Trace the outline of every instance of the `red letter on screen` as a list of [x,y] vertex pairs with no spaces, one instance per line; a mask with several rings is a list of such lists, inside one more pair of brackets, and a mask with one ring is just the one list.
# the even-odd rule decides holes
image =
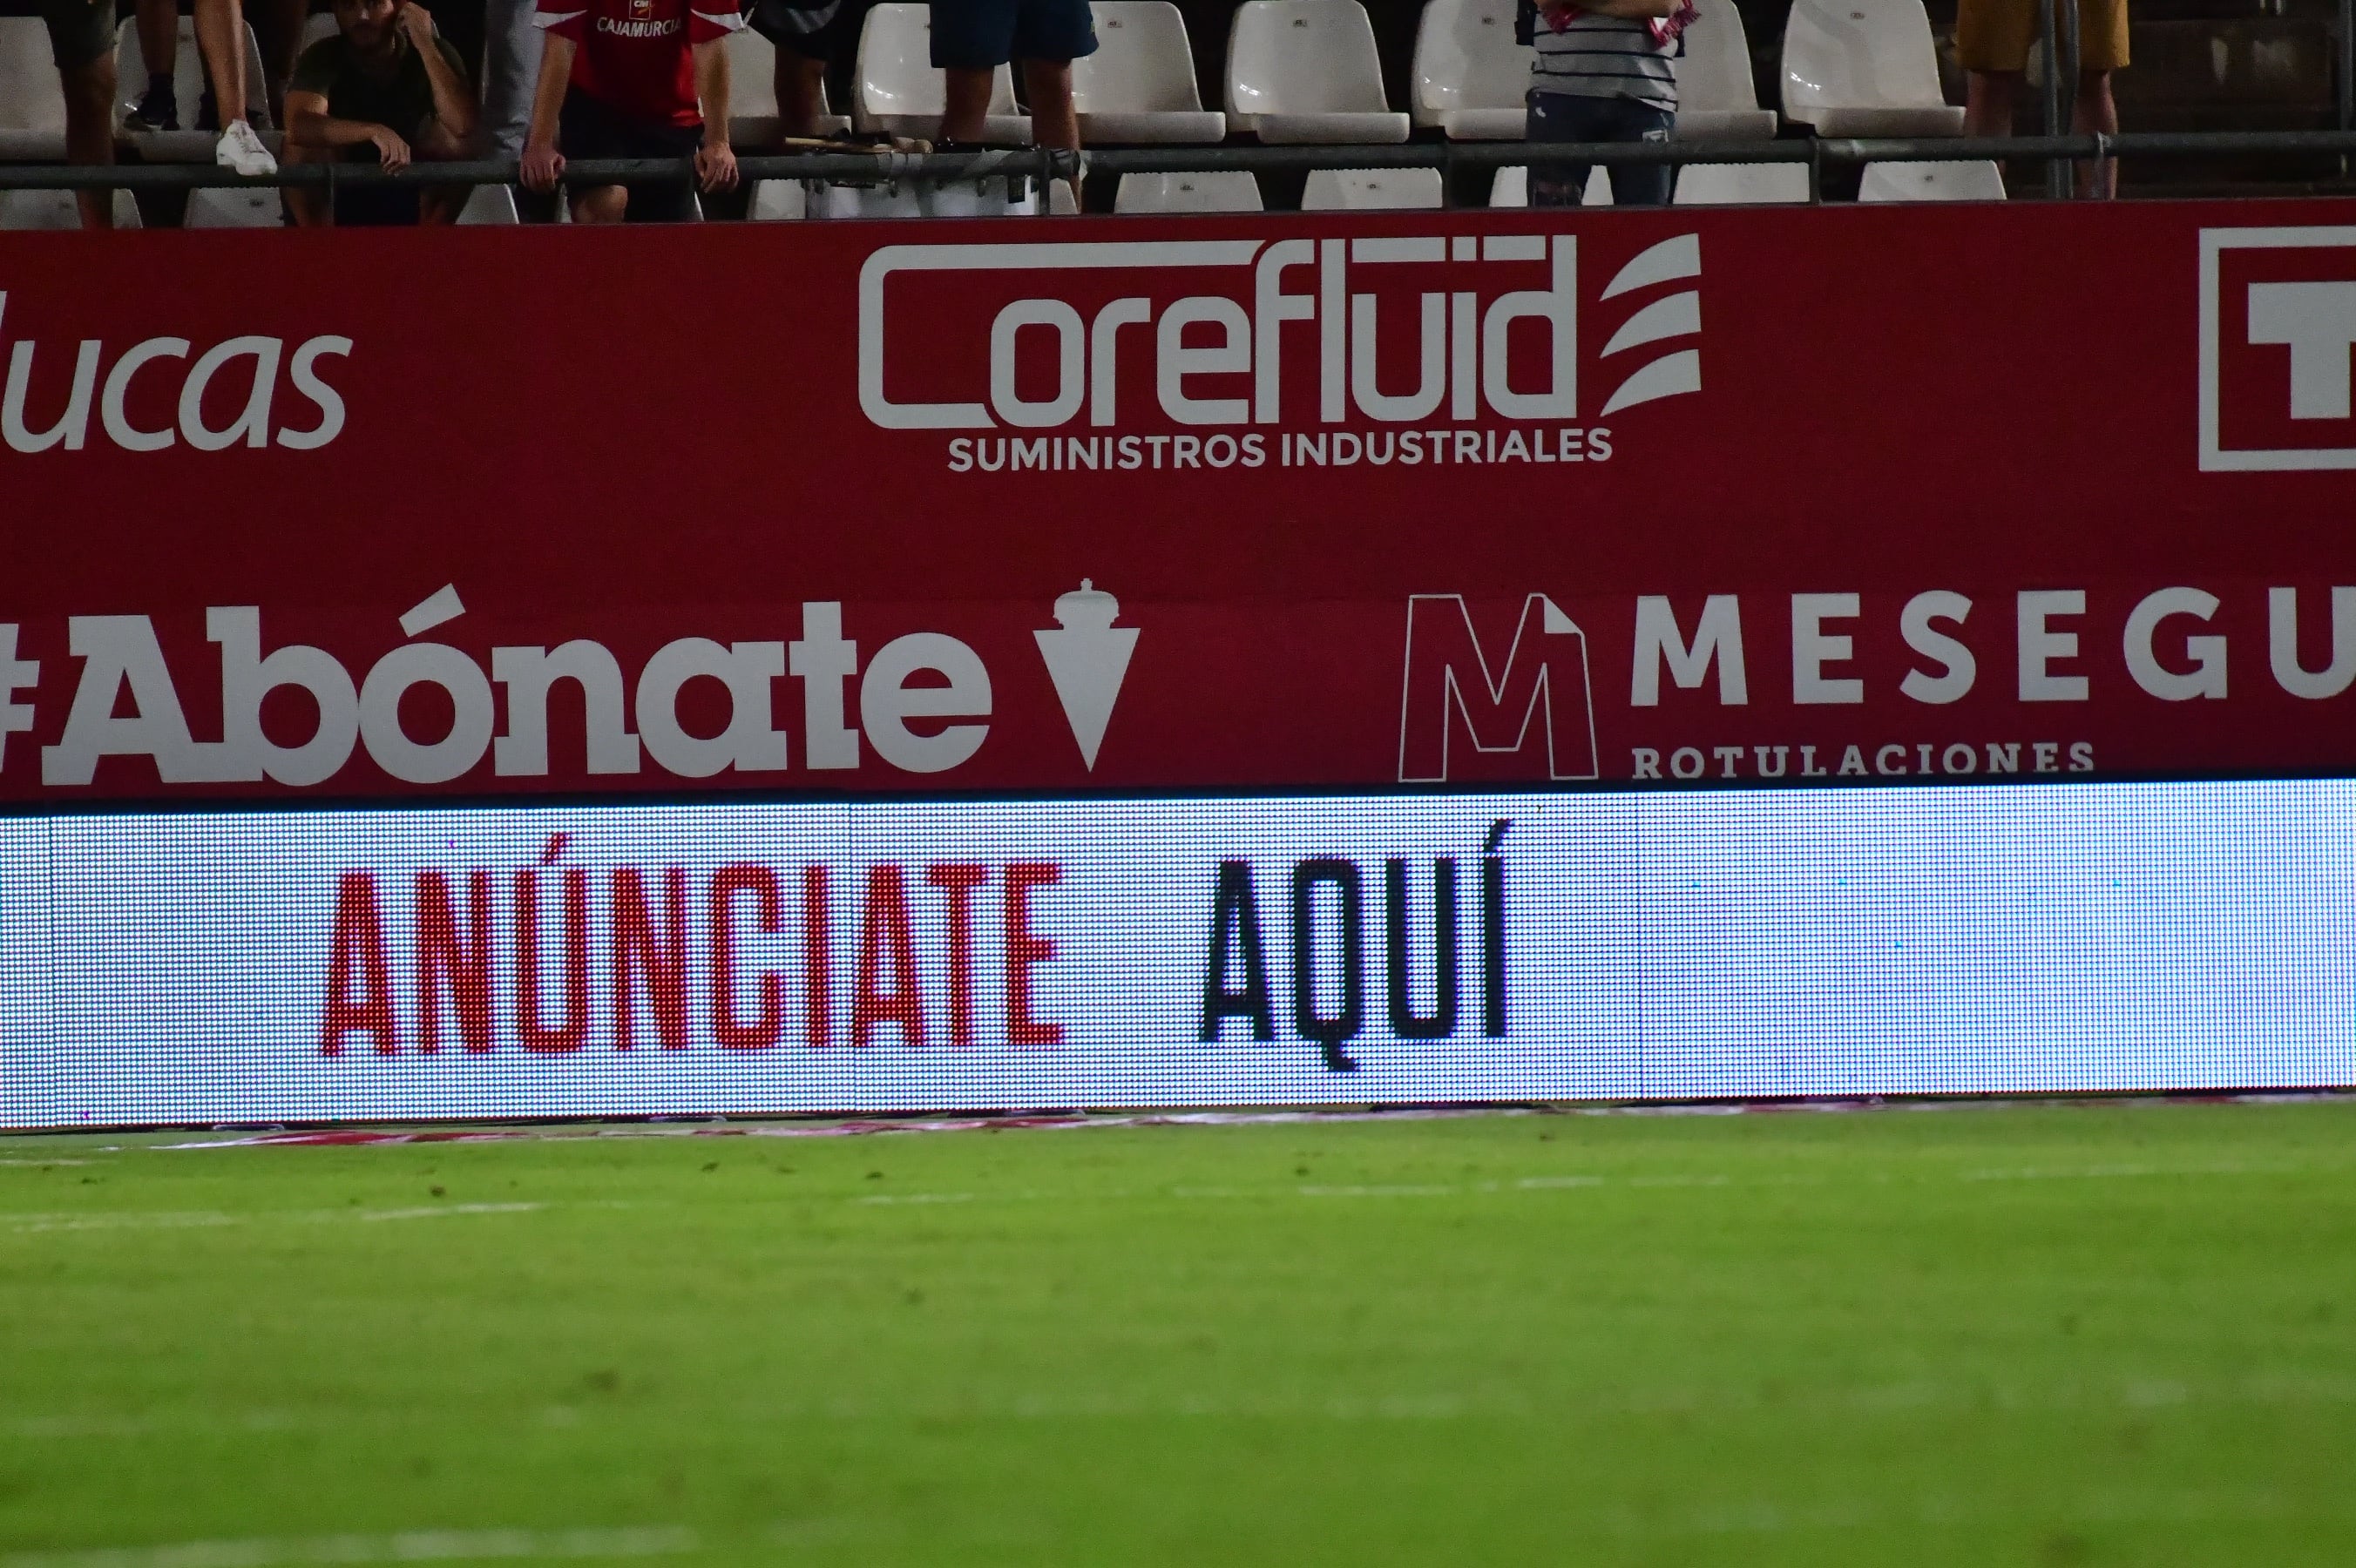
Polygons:
[[517,945],[517,1018],[519,1040],[528,1051],[564,1054],[584,1046],[590,1028],[589,1000],[586,871],[570,868],[562,872],[564,891],[563,968],[564,1022],[559,1028],[546,1028],[541,1022],[538,873],[529,869],[516,872],[514,891]]
[[712,1015],[714,1036],[723,1047],[744,1051],[770,1050],[781,1040],[784,1024],[782,979],[776,972],[764,969],[758,976],[758,1015],[753,1023],[739,1022],[734,1007],[735,965],[734,915],[738,892],[755,892],[755,930],[771,935],[782,930],[781,896],[775,871],[764,865],[739,864],[722,868],[712,878],[711,899]]
[[663,1049],[685,1049],[689,1043],[686,957],[686,872],[673,866],[664,870],[664,942],[655,939],[642,873],[636,868],[616,868],[611,875],[613,933],[612,958],[616,1050],[630,1050],[634,1044],[636,992],[633,971],[643,972],[646,991],[653,1010],[656,1032]]
[[468,877],[469,933],[461,944],[446,877],[437,870],[420,871],[414,881],[415,963],[420,1051],[426,1053],[439,1050],[443,981],[446,976],[459,1035],[470,1052],[492,1050],[491,883],[488,872],[477,869]]
[[931,865],[927,871],[928,882],[948,891],[948,1008],[951,1045],[961,1050],[973,1045],[972,946],[971,891],[988,880],[987,868],[976,864],[952,864]]
[[831,953],[829,914],[829,877],[824,866],[805,866],[802,881],[805,991],[805,1045],[811,1048],[826,1048],[831,1045]]
[[[853,1046],[867,1048],[879,1023],[897,1023],[905,1047],[921,1048],[926,1044],[926,1029],[916,970],[904,874],[899,865],[890,864],[870,867],[862,926],[856,988],[852,1012]],[[882,969],[888,955],[894,989],[881,991]]]
[[[339,1055],[344,1034],[356,1031],[372,1034],[377,1052],[394,1055],[400,1050],[374,876],[362,870],[341,873],[331,948],[328,992],[322,1025],[320,1050],[325,1055]],[[360,969],[359,986],[364,1000],[353,1000],[353,967]]]
[[1008,1041],[1012,1046],[1054,1046],[1062,1044],[1065,1035],[1059,1024],[1035,1021],[1032,1010],[1032,966],[1054,959],[1057,944],[1051,939],[1036,935],[1031,930],[1029,896],[1032,889],[1057,885],[1063,880],[1060,864],[1043,862],[1015,862],[1007,866],[1004,876],[1004,923],[1006,951],[1007,1024]]

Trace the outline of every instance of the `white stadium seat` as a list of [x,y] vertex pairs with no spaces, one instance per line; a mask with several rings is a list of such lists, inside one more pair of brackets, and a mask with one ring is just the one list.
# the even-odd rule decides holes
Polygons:
[[[740,150],[775,145],[783,134],[775,87],[776,48],[770,41],[747,26],[729,34],[723,44],[728,55],[731,139]],[[831,113],[821,81],[820,116],[814,131],[821,136],[838,134],[850,129],[850,118]]]
[[1095,53],[1072,62],[1073,91],[1083,143],[1216,144],[1226,137],[1226,115],[1202,108],[1192,53],[1183,16],[1170,0],[1095,0],[1092,9],[1098,46]]
[[1674,198],[1676,205],[1754,205],[1806,203],[1809,199],[1808,168],[1801,164],[1698,164],[1683,166],[1678,175]]
[[[182,129],[175,132],[136,133],[130,138],[146,161],[211,163],[219,133],[193,129],[209,80],[195,37],[193,17],[179,16],[174,63],[175,89]],[[139,45],[135,18],[124,18],[117,33],[118,95],[132,97],[144,91],[148,73]],[[265,75],[252,28],[248,25],[243,30],[246,58],[247,116],[258,132],[270,125]]]
[[[78,229],[80,225],[79,208],[73,191],[14,189],[0,192],[0,231],[54,230]],[[136,204],[130,191],[120,189],[114,190],[111,210],[116,229],[139,229],[142,225]]]
[[1944,102],[1932,32],[1922,0],[1795,0],[1787,21],[1782,54],[1783,113],[1827,136],[1960,135],[1965,111]]
[[1406,142],[1411,128],[1408,115],[1388,111],[1372,26],[1359,0],[1246,0],[1235,12],[1229,37],[1226,72],[1226,107],[1234,128],[1254,133],[1262,142],[1301,144],[1387,144]]
[[475,187],[455,219],[456,224],[469,226],[514,226],[519,223],[519,218],[512,189],[507,185],[487,185]]
[[1438,169],[1408,167],[1386,169],[1312,170],[1307,177],[1301,208],[1304,211],[1438,208],[1444,206],[1441,179]]
[[1115,211],[1120,213],[1258,212],[1264,206],[1256,177],[1247,170],[1227,171],[1171,174],[1124,174],[1116,192]]
[[58,162],[65,155],[65,103],[58,75],[53,66],[46,27],[37,16],[0,17],[0,161]]
[[1699,17],[1683,35],[1685,53],[1672,64],[1679,85],[1679,105],[1674,133],[1679,138],[1772,138],[1777,132],[1776,113],[1759,105],[1746,30],[1733,0],[1696,0]]
[[1862,202],[1988,201],[2006,199],[2007,194],[2000,169],[1992,160],[1962,160],[1929,162],[1879,162],[1865,165],[1858,199]]
[[[1492,208],[1525,208],[1528,206],[1526,166],[1500,167],[1492,188],[1489,204]],[[1591,207],[1613,205],[1608,170],[1603,165],[1591,165],[1581,195],[1581,206]]]
[[186,229],[253,229],[283,227],[284,210],[279,191],[275,187],[205,187],[190,191],[183,222]]
[[338,25],[332,11],[311,14],[305,20],[299,37],[299,48],[307,48],[313,44],[335,36],[338,31]]
[[1530,85],[1533,50],[1515,40],[1515,0],[1429,0],[1421,14],[1411,66],[1412,120],[1419,127],[1438,128],[1455,140],[1521,140],[1526,128],[1526,95]]
[[753,221],[791,221],[803,219],[808,214],[808,192],[803,181],[770,178],[754,182],[749,194],[746,218]]
[[[937,137],[945,102],[945,75],[930,64],[930,9],[927,4],[890,3],[874,5],[864,21],[858,48],[853,119],[858,130],[930,139]],[[983,133],[984,142],[1000,144],[1029,144],[1031,123],[1016,103],[1011,69],[1001,65],[996,75]]]

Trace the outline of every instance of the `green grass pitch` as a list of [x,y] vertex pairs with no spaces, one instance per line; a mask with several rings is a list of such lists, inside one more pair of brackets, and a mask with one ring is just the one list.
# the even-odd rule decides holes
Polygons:
[[0,1568],[252,1568],[276,1563],[644,1558],[689,1564],[2333,1564],[2356,1563],[2356,1102],[2254,1104],[2053,1104],[1725,1117],[1521,1115],[847,1137],[558,1136],[473,1145],[165,1151],[166,1137],[0,1138]]

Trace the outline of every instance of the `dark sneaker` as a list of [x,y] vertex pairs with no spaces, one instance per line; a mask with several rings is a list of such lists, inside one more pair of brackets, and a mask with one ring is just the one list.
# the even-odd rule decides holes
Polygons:
[[221,128],[216,99],[211,88],[208,86],[202,92],[194,128],[200,131],[218,131]]
[[129,111],[123,121],[123,130],[134,133],[175,131],[179,129],[176,93],[167,86],[150,88]]

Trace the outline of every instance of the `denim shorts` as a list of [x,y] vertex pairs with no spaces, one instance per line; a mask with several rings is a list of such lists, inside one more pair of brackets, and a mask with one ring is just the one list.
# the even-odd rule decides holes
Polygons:
[[939,69],[989,69],[1017,59],[1066,62],[1094,53],[1097,45],[1089,0],[933,0],[931,6],[931,64]]

